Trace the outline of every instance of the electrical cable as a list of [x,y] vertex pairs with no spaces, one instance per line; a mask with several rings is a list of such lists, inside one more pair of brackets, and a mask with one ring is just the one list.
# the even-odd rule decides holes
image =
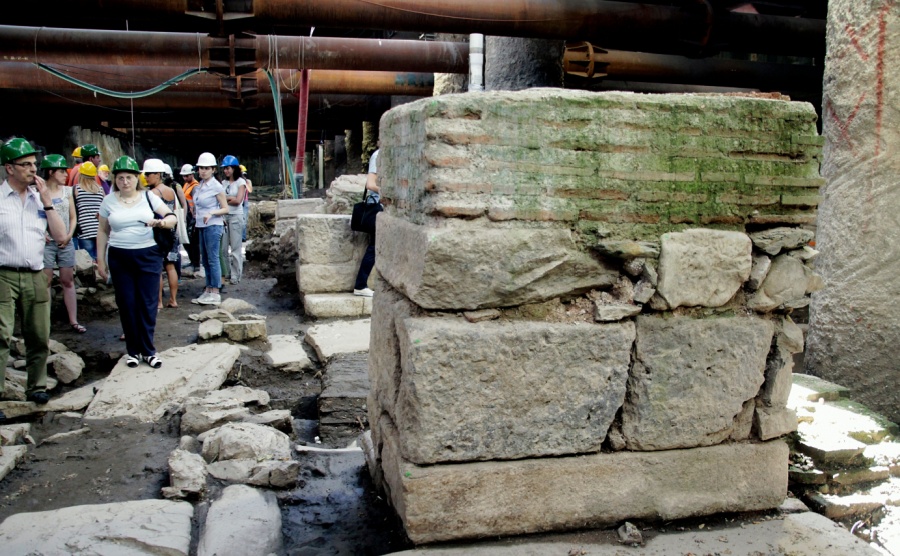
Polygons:
[[[269,82],[273,97],[280,142],[284,167],[287,169],[292,169],[286,138],[285,134],[280,95],[276,81],[271,71],[266,68],[265,72]],[[291,186],[292,198],[298,198],[298,194],[294,172],[290,171],[286,172]]]
[[142,91],[126,93],[111,90],[96,86],[81,80],[74,78],[43,63],[35,63],[36,66],[45,71],[68,82],[89,90],[95,93],[98,93],[115,98],[128,99],[143,98],[162,91],[169,87],[197,74],[206,72],[206,68],[195,69],[191,69],[160,84],[152,88]]

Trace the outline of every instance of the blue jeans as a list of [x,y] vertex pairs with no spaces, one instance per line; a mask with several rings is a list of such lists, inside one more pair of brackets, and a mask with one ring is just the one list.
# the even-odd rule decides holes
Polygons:
[[87,250],[91,257],[95,262],[97,259],[96,238],[85,239],[73,238],[73,244],[77,250],[78,249]]
[[201,257],[206,276],[206,288],[222,288],[221,271],[219,253],[221,241],[224,231],[224,225],[214,225],[199,228],[200,250]]

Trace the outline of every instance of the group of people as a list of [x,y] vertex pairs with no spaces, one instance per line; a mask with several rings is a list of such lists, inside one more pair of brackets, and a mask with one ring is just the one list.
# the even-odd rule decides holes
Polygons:
[[[142,168],[129,156],[118,157],[111,169],[112,183],[100,162],[101,154],[95,145],[85,145],[75,150],[76,162],[71,169],[63,155],[48,154],[38,163],[36,150],[24,138],[13,138],[0,147],[0,161],[8,177],[0,185],[0,399],[3,399],[4,376],[17,312],[22,315],[22,333],[26,346],[27,399],[41,405],[50,399],[46,392],[50,315],[50,283],[57,267],[71,328],[80,334],[87,330],[77,320],[74,274],[76,248],[88,251],[101,279],[113,282],[126,347],[126,365],[136,367],[143,361],[154,369],[163,365],[153,344],[157,313],[163,306],[163,270],[170,289],[166,307],[177,307],[178,275],[180,271],[180,248],[176,233],[176,208],[184,207],[191,267],[204,269],[206,284],[203,294],[191,302],[207,306],[221,303],[222,259],[227,259],[231,283],[240,283],[243,267],[241,243],[244,238],[248,199],[252,186],[244,176],[246,170],[233,155],[222,160],[223,181],[216,180],[217,162],[213,153],[201,153],[196,165],[200,180],[195,180],[191,164],[182,166],[183,187],[173,181],[171,168],[160,159],[146,159]],[[160,242],[153,231],[175,235],[175,241]],[[162,244],[175,244],[163,253]]]

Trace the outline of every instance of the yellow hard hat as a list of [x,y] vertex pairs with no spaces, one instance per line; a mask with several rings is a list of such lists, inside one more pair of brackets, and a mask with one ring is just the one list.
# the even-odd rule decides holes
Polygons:
[[88,161],[80,165],[79,172],[82,175],[90,177],[95,177],[97,174],[97,168],[92,162]]
[[240,167],[240,168],[243,174],[247,172],[247,169],[245,165],[241,164]]
[[140,185],[145,187],[148,186],[148,183],[144,173],[140,173],[139,175],[139,179]]
[[110,170],[109,168],[105,163],[98,168],[98,171],[105,172],[109,172]]
[[81,147],[79,146],[73,150],[73,151],[71,156],[80,158],[81,157],[82,157]]

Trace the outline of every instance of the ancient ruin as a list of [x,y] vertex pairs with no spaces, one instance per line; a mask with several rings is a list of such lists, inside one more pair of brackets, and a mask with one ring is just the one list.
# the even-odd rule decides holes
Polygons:
[[785,407],[791,383],[792,353],[802,350],[802,334],[786,313],[805,304],[822,283],[810,268],[812,233],[802,228],[814,219],[821,147],[811,106],[776,99],[711,96],[600,94],[540,89],[523,92],[452,95],[409,104],[387,113],[381,123],[384,165],[378,177],[390,204],[378,222],[376,266],[380,275],[373,308],[369,368],[370,464],[415,543],[607,525],[629,518],[668,518],[778,507],[787,492],[787,446],[779,437],[796,430],[796,415]]

